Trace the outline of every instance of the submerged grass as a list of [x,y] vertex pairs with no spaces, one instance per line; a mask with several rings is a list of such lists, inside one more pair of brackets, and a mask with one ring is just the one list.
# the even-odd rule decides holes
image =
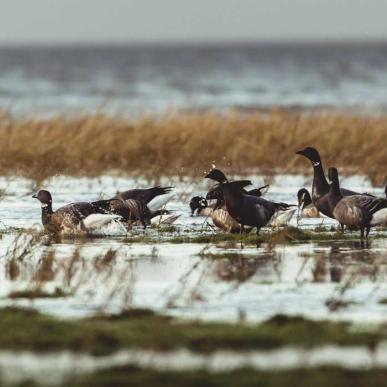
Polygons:
[[384,326],[374,330],[353,330],[350,324],[322,321],[312,321],[299,317],[276,316],[262,324],[251,324],[204,323],[189,321],[183,321],[158,315],[148,310],[133,310],[114,316],[101,316],[80,320],[61,320],[30,310],[10,308],[0,310],[0,349],[48,351],[66,349],[91,353],[99,355],[112,353],[120,349],[131,348],[166,350],[185,348],[199,352],[207,352],[222,349],[247,350],[259,349],[268,350],[287,345],[310,347],[326,344],[349,345],[366,345],[373,349],[378,342],[387,339],[387,331]]
[[138,174],[153,179],[161,176],[200,176],[214,163],[232,173],[244,174],[253,170],[265,174],[280,172],[310,172],[310,164],[304,159],[295,155],[295,150],[307,146],[315,146],[320,150],[326,166],[334,165],[349,173],[359,173],[369,177],[374,184],[381,184],[387,182],[387,155],[383,145],[387,136],[387,115],[360,115],[344,112],[295,112],[276,110],[269,112],[240,113],[231,111],[226,114],[211,112],[189,113],[169,113],[162,116],[146,116],[136,119],[115,118],[100,114],[74,118],[58,117],[47,119],[34,118],[17,120],[5,114],[0,115],[0,175],[16,174],[25,176],[39,182],[58,174],[95,176],[114,170],[127,174]]
[[[125,241],[129,243],[160,243],[164,242],[177,244],[182,243],[199,243],[208,244],[227,243],[234,245],[242,242],[244,245],[253,245],[266,243],[273,247],[278,244],[283,244],[304,242],[323,241],[348,240],[360,241],[359,232],[348,232],[342,233],[338,231],[332,231],[328,230],[320,231],[302,229],[292,226],[288,226],[283,228],[271,230],[263,231],[257,236],[254,232],[242,235],[238,234],[218,232],[220,233],[203,233],[199,234],[191,233],[173,233],[169,235],[167,233],[163,233],[162,237],[155,235],[138,235],[126,238]],[[386,234],[382,232],[372,235],[372,238],[385,238]]]
[[246,368],[233,371],[212,373],[204,370],[196,371],[159,371],[151,369],[144,369],[132,366],[123,366],[99,371],[94,374],[76,377],[68,381],[65,385],[75,387],[81,386],[86,387],[113,386],[117,387],[130,386],[176,387],[180,386],[191,387],[207,386],[218,387],[236,386],[241,387],[259,386],[272,387],[288,387],[293,385],[299,387],[339,387],[360,387],[369,386],[378,387],[385,386],[386,371],[382,369],[362,370],[349,370],[332,367],[309,368],[285,371],[258,371]]
[[8,297],[12,299],[24,298],[28,299],[43,298],[55,298],[66,297],[69,295],[61,289],[59,288],[55,288],[54,292],[47,292],[39,288],[35,288],[33,289],[29,289],[11,292]]

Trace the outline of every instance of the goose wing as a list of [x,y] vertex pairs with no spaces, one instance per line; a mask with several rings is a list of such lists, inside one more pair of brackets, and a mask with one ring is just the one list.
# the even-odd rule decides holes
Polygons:
[[129,211],[128,204],[124,200],[118,199],[110,199],[106,200],[101,200],[90,203],[95,209],[95,213],[113,214],[118,215],[123,219],[121,220],[127,221],[129,217]]
[[244,217],[247,221],[244,223],[254,226],[265,226],[269,221],[275,212],[277,208],[276,203],[267,200],[262,198],[249,195],[243,195],[244,203],[243,202],[244,213]]
[[79,221],[92,214],[97,212],[93,205],[91,203],[85,202],[79,202],[77,203],[73,203],[63,206],[56,210],[54,214],[58,216],[65,216]]
[[344,188],[340,188],[340,193],[341,191],[342,196],[346,196],[361,195],[363,196],[375,198],[375,196],[371,194],[367,193],[360,193],[350,190]]
[[375,214],[378,211],[382,209],[387,208],[387,199],[376,198],[372,196],[364,195],[355,195],[351,196],[345,197],[345,203],[349,206],[356,206],[360,207],[365,210],[371,215]]
[[150,202],[153,199],[157,196],[166,194],[170,192],[173,188],[174,187],[163,187],[157,186],[152,188],[144,189],[134,189],[121,192],[113,198],[118,198],[124,200],[132,199],[139,200],[140,200],[146,203]]
[[51,216],[51,227],[55,228],[57,231],[64,230],[71,230],[79,226],[85,218],[92,214],[96,213],[95,209],[91,203],[85,202],[80,202],[76,203],[72,203],[59,208]]
[[267,184],[261,187],[249,190],[246,191],[246,194],[254,196],[261,197],[263,194],[263,190],[264,190],[270,186]]

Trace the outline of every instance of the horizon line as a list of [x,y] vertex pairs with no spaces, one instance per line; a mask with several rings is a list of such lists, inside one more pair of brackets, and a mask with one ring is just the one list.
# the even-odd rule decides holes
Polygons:
[[157,41],[143,40],[130,41],[120,40],[92,41],[50,41],[12,42],[0,41],[0,48],[47,48],[86,47],[136,47],[140,46],[159,47],[187,47],[223,46],[235,46],[239,45],[262,46],[336,46],[351,45],[356,46],[375,45],[387,45],[387,38],[379,39],[286,39],[269,39],[265,40],[261,39],[247,39],[213,40],[182,41],[174,40],[169,41],[163,40]]

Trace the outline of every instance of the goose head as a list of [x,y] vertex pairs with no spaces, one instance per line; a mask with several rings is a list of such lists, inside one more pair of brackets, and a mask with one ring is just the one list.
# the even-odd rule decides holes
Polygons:
[[224,174],[223,172],[218,169],[214,168],[204,177],[207,178],[208,178],[216,181],[221,184],[229,182],[228,181],[228,180]]
[[307,147],[303,149],[296,152],[296,154],[301,155],[309,159],[311,162],[313,166],[317,166],[321,164],[321,159],[319,153],[315,148],[311,147]]
[[203,209],[209,206],[208,205],[206,198],[200,196],[196,196],[191,199],[190,204],[191,211],[191,215],[193,215],[196,210],[198,213]]
[[299,190],[297,194],[298,202],[298,206],[301,207],[305,203],[305,199],[306,199],[309,193],[308,192],[305,188],[303,188]]
[[338,172],[337,168],[333,167],[330,167],[328,170],[328,178],[331,184],[331,185],[335,186],[339,186],[339,179]]
[[51,206],[52,202],[52,198],[50,192],[45,190],[39,190],[37,193],[32,196],[32,198],[38,199],[41,203],[41,205],[43,208],[49,206]]

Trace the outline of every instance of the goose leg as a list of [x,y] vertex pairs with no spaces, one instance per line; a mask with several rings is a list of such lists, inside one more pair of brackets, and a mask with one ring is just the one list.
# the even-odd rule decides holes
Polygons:
[[364,227],[361,227],[360,232],[361,230],[361,239],[363,242],[364,236]]
[[244,248],[243,242],[244,238],[244,226],[242,223],[240,226],[240,241],[241,249]]
[[256,235],[257,239],[256,240],[257,247],[258,249],[260,245],[259,241],[258,237],[259,239],[259,235],[260,229],[261,228],[257,227]]

